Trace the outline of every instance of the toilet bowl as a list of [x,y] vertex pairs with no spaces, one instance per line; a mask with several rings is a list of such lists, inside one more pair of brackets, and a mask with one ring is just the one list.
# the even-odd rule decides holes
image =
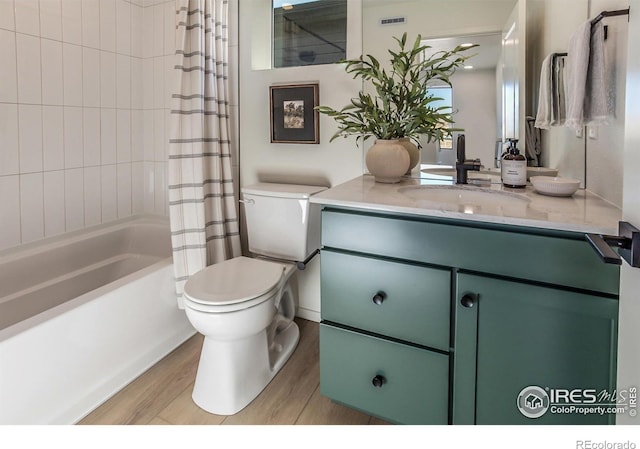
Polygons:
[[241,256],[206,268],[192,276],[185,287],[184,302],[187,317],[197,331],[205,336],[192,397],[197,405],[208,412],[221,415],[231,415],[237,413],[252,401],[272,379],[293,352],[299,340],[299,329],[294,321],[296,296],[289,282],[295,267],[291,264]]
[[196,330],[205,336],[192,397],[195,403],[203,409],[214,414],[227,415],[235,414],[247,405],[263,390],[292,354],[299,339],[299,329],[294,321],[297,299],[297,289],[293,281],[296,261],[305,261],[316,253],[320,245],[320,218],[319,205],[311,204],[308,197],[326,188],[315,186],[260,183],[242,188],[246,218],[249,250],[259,258],[237,257],[208,267],[196,273],[187,280],[184,291],[184,307],[188,318]]

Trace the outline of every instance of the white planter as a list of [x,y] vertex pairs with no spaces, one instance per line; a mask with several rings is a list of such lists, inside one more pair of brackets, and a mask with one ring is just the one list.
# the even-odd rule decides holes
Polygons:
[[410,157],[410,162],[407,174],[410,174],[411,170],[419,163],[420,159],[420,151],[418,147],[413,143],[409,137],[399,138],[400,143],[404,146]]
[[402,176],[408,171],[411,160],[408,152],[402,144],[397,139],[389,140],[384,140],[378,139],[367,153],[365,161],[369,171],[375,178],[375,182],[388,183],[395,183],[399,182]]

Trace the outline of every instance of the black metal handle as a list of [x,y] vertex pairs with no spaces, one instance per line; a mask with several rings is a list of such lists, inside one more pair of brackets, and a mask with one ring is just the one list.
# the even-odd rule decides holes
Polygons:
[[478,299],[478,294],[468,293],[464,295],[463,296],[460,301],[463,307],[467,308],[471,308],[474,307]]
[[595,234],[585,234],[586,238],[588,241],[598,254],[601,259],[606,263],[610,264],[621,265],[622,261],[620,257],[609,245],[612,236],[606,236]]
[[373,303],[377,305],[381,305],[385,299],[386,297],[386,293],[382,291],[380,291],[373,296],[372,301]]
[[386,383],[386,379],[384,376],[380,375],[376,375],[372,380],[372,385],[375,387],[380,388]]
[[[621,265],[622,258],[631,266],[636,268],[640,267],[640,230],[627,222],[621,221],[618,228],[618,236],[595,234],[585,234],[586,239],[596,251],[601,259],[606,263]],[[618,253],[617,253],[610,247],[618,247]]]

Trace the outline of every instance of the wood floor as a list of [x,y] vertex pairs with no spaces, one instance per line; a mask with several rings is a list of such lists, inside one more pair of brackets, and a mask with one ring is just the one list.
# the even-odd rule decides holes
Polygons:
[[264,425],[332,425],[349,424],[354,425],[387,424],[378,419],[337,404],[319,394],[319,323],[296,318],[301,332],[300,342],[295,352],[279,373],[265,389],[249,406],[233,416],[222,416],[210,414],[202,410],[193,403],[191,396],[202,343],[202,336],[198,333],[82,420],[79,424],[88,425],[213,425],[217,424]]

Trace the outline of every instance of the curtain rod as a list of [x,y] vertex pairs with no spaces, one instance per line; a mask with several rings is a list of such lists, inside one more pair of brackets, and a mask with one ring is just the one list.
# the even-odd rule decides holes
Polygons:
[[593,25],[597,23],[606,17],[620,16],[623,15],[629,15],[630,11],[630,7],[626,9],[609,11],[603,11],[597,16],[595,18],[591,20],[591,24]]

